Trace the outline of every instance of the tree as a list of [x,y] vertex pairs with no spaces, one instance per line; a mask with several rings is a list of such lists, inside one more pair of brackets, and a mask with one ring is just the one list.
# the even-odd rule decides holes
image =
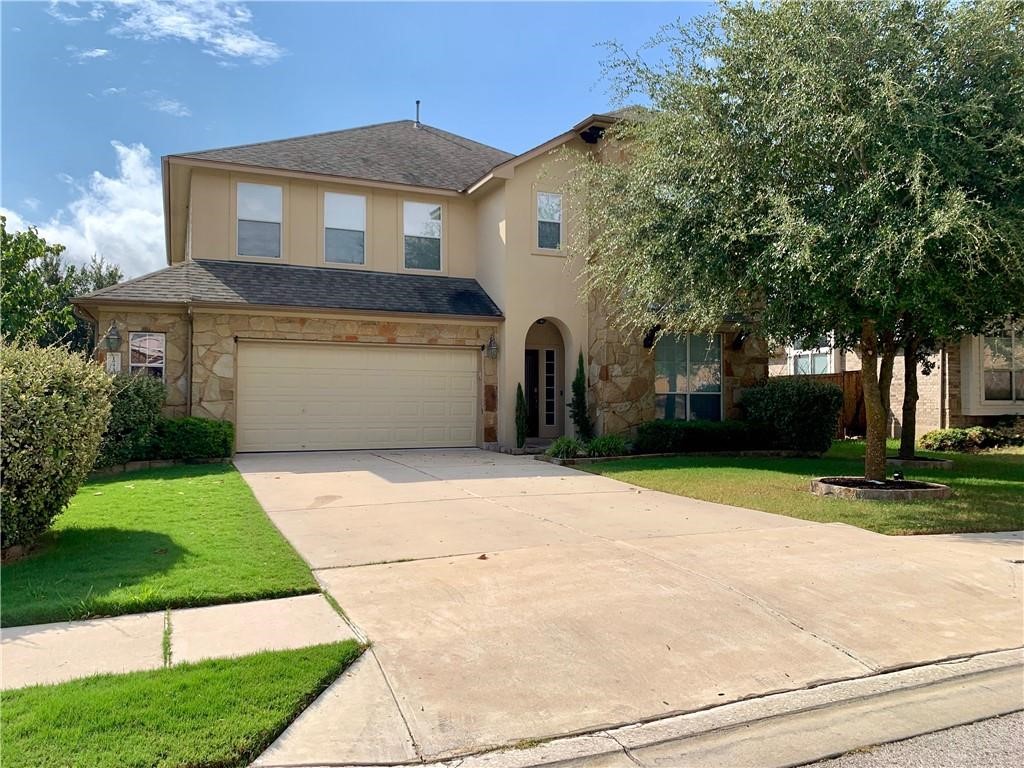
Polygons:
[[[861,358],[868,427],[864,476],[877,480],[885,477],[885,438],[893,364],[905,333],[944,339],[977,329],[1021,308],[1024,292],[1024,168],[1022,15],[1020,3],[1002,2],[950,4],[935,2],[793,2],[730,4],[693,23],[668,27],[652,42],[667,58],[652,65],[614,45],[608,66],[621,97],[643,94],[653,105],[607,130],[610,152],[579,155],[569,187],[579,204],[572,252],[583,259],[586,288],[612,297],[614,320],[639,332],[658,325],[667,332],[710,332],[729,317],[776,342],[787,343],[834,333],[841,348],[855,349]],[[603,162],[618,149],[626,162]]]
[[0,274],[3,283],[0,301],[0,335],[7,341],[18,339],[44,346],[63,344],[76,351],[89,352],[92,341],[92,330],[88,323],[73,314],[70,299],[77,295],[115,284],[123,278],[120,268],[106,262],[95,254],[89,264],[82,266],[65,263],[63,259],[64,245],[47,243],[32,226],[26,231],[9,233],[6,226],[6,217],[0,216]]
[[587,402],[587,389],[585,363],[582,350],[579,355],[576,374],[572,384],[572,397],[570,403],[570,414],[578,436],[582,441],[590,441],[594,436],[593,424],[590,418]]

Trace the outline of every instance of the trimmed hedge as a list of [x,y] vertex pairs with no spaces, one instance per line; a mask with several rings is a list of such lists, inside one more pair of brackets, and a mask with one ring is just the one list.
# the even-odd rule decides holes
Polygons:
[[633,449],[637,454],[658,453],[674,453],[763,450],[775,447],[772,432],[757,424],[736,420],[714,421],[659,420],[644,423],[638,427]]
[[760,425],[774,435],[774,447],[812,453],[823,453],[829,449],[835,434],[838,417],[843,405],[843,392],[834,385],[798,377],[773,378],[743,393],[742,406],[750,422]]
[[988,427],[951,428],[934,430],[923,435],[918,442],[924,450],[943,452],[972,452],[989,448],[1012,446],[1024,446],[1024,418],[1001,426]]
[[56,347],[10,346],[5,344],[0,351],[0,394],[3,404],[3,425],[0,434],[0,452],[3,482],[0,491],[0,548],[29,546],[49,528],[77,490],[94,464],[110,411],[111,380],[99,365],[65,349]]
[[621,456],[628,453],[626,441],[622,436],[612,434],[593,438],[586,446],[586,452],[589,457],[596,457]]
[[196,460],[228,457],[232,455],[234,442],[234,425],[229,421],[221,421],[196,417],[186,417],[177,419],[163,418],[158,420],[153,437],[150,458],[168,460]]
[[109,422],[101,443],[95,466],[99,468],[122,464],[148,456],[151,442],[166,396],[166,387],[162,381],[151,376],[135,374],[122,374],[115,377],[113,382]]

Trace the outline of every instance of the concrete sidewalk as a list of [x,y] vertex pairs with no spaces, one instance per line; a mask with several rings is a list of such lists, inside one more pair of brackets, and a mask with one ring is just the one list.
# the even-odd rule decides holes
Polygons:
[[121,673],[153,669],[212,658],[235,657],[267,650],[286,650],[355,638],[354,632],[320,593],[296,597],[189,609],[180,609],[91,620],[5,628],[0,631],[0,688],[5,690],[40,684],[52,684],[103,673]]

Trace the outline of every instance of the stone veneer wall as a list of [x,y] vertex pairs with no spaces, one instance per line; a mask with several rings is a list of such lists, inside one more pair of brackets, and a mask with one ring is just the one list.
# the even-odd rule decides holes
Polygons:
[[[211,418],[235,420],[235,383],[236,337],[242,340],[279,339],[338,342],[362,342],[480,347],[486,344],[492,333],[497,333],[496,325],[467,325],[444,321],[391,321],[362,318],[305,317],[289,315],[249,314],[218,314],[197,312],[193,318],[193,374],[192,407],[193,415]],[[483,442],[492,443],[497,441],[497,362],[482,355],[483,395]]]
[[[591,297],[588,304],[590,335],[588,353],[589,397],[597,434],[629,433],[639,424],[654,419],[654,350],[644,348],[642,337],[638,334],[620,330],[612,326],[595,298]],[[725,331],[722,335],[723,353],[723,407],[725,418],[740,418],[739,403],[743,390],[767,378],[769,353],[766,343],[754,337],[748,337],[737,351],[732,348],[737,333]]]
[[[167,397],[164,409],[164,416],[175,417],[186,415],[188,398],[188,335],[187,316],[183,313],[170,312],[121,310],[117,311],[101,310],[95,313],[98,319],[98,336],[103,337],[113,320],[117,322],[122,341],[120,349],[122,372],[129,373],[129,333],[135,331],[145,331],[165,333],[165,382],[167,386]],[[105,363],[107,353],[105,349],[97,349],[96,358]]]

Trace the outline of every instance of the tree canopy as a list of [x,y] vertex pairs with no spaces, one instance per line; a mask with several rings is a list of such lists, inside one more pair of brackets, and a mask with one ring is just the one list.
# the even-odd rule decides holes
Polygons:
[[11,233],[7,231],[6,217],[0,216],[0,276],[3,282],[0,297],[0,334],[4,340],[31,341],[41,346],[66,345],[77,351],[89,352],[92,332],[88,324],[73,314],[70,298],[117,283],[123,278],[120,268],[106,262],[96,254],[87,265],[66,264],[63,257],[64,245],[46,243],[35,228]]
[[[698,21],[665,28],[640,55],[613,46],[608,66],[622,98],[644,96],[652,106],[608,129],[603,156],[583,155],[570,185],[581,217],[571,250],[586,261],[586,287],[614,297],[611,306],[621,324],[642,330],[657,325],[669,331],[709,330],[734,317],[774,341],[788,343],[833,334],[840,346],[856,349],[862,356],[869,423],[868,476],[884,475],[884,430],[892,363],[902,336],[910,328],[923,337],[953,340],[1024,309],[1024,49],[1022,4],[1011,0],[973,3],[795,1],[725,5]],[[601,162],[618,150],[625,162]],[[663,57],[653,64],[644,59],[656,52]]]

